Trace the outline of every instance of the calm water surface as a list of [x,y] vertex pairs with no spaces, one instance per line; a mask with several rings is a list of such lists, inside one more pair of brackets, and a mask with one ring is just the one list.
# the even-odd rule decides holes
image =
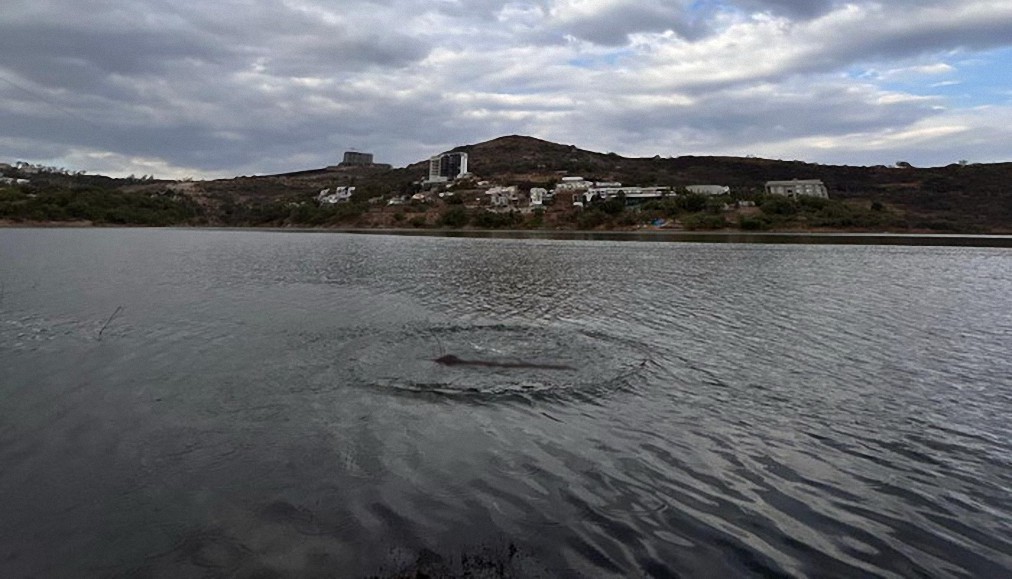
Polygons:
[[[701,244],[367,236],[325,233],[143,230],[0,230],[0,577],[273,577],[394,575],[418,568],[431,573],[555,577],[657,576],[1000,577],[1012,574],[1012,255],[1008,249],[912,247]],[[573,368],[443,366],[432,361],[444,354],[499,363],[532,362]]]

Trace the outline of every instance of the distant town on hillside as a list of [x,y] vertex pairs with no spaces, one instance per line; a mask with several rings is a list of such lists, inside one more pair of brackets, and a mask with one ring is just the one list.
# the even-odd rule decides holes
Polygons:
[[8,224],[156,225],[381,228],[651,230],[843,231],[1012,233],[1012,194],[1009,190],[1012,163],[976,164],[960,161],[944,167],[918,168],[902,161],[873,167],[839,166],[746,157],[671,157],[629,158],[521,136],[508,136],[432,154],[428,159],[398,169],[376,160],[376,152],[344,151],[336,165],[275,175],[201,181],[169,181],[146,177],[113,178],[18,162],[0,164],[0,222]]

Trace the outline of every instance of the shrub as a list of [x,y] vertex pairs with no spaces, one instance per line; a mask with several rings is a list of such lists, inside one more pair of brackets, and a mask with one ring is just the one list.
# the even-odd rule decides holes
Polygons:
[[762,230],[768,228],[768,221],[759,215],[739,215],[738,220],[738,227],[743,230],[750,231]]
[[684,217],[681,221],[684,227],[688,230],[710,230],[721,229],[727,226],[726,221],[722,215],[716,215],[704,213],[696,213]]
[[526,223],[526,227],[533,229],[544,227],[544,215],[545,211],[542,209],[537,209],[533,211],[531,216]]
[[690,213],[695,213],[705,210],[709,201],[706,195],[695,193],[683,193],[675,197],[675,205],[682,211]]
[[518,214],[513,212],[499,213],[488,211],[481,211],[476,214],[473,219],[474,226],[491,229],[510,227],[519,224],[522,219]]
[[799,205],[797,201],[789,197],[777,196],[770,196],[761,201],[759,206],[763,213],[774,215],[780,215],[784,216],[797,214],[799,210]]
[[830,202],[828,199],[810,196],[799,196],[796,200],[799,209],[804,210],[812,209],[813,210],[819,210],[825,208]]
[[604,224],[608,219],[607,215],[602,211],[595,208],[591,208],[580,213],[577,218],[577,224],[580,229],[594,229]]
[[462,227],[468,223],[469,219],[469,215],[464,207],[457,205],[444,211],[441,215],[438,221],[439,225],[447,227]]

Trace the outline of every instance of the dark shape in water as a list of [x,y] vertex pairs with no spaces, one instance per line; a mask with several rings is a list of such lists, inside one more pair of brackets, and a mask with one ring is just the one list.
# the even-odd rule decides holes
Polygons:
[[499,368],[526,368],[541,369],[564,370],[575,370],[575,368],[565,365],[544,364],[523,362],[507,362],[476,360],[465,360],[451,354],[447,354],[433,360],[440,365],[453,366],[475,366]]

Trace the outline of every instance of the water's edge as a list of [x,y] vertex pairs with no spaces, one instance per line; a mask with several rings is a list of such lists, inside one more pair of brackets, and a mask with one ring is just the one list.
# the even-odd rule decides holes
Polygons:
[[110,226],[96,226],[81,223],[11,224],[0,223],[0,229],[14,230],[21,229],[75,229],[130,230],[134,229],[198,231],[237,231],[327,233],[462,238],[503,239],[578,240],[756,244],[859,245],[1012,248],[1012,235],[992,234],[941,234],[919,233],[914,234],[882,232],[875,233],[833,232],[753,232],[644,230],[638,231],[541,230],[445,229],[352,228],[264,227],[225,227],[219,226],[197,227],[175,226],[166,227]]

